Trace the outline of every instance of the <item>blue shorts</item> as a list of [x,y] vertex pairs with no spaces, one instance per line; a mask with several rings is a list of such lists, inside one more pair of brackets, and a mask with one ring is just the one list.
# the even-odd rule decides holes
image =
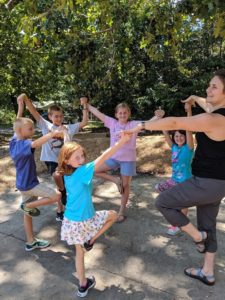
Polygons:
[[136,161],[120,161],[113,159],[109,159],[105,161],[105,164],[112,169],[115,170],[119,168],[120,168],[120,174],[126,176],[132,176],[136,175]]

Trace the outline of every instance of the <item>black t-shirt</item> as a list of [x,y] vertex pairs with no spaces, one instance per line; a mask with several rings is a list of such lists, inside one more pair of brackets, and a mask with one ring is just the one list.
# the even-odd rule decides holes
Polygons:
[[[206,134],[202,132],[196,133],[197,146],[193,160],[192,165],[192,173],[194,176],[206,178],[219,179],[225,180],[225,141],[215,141],[209,138]],[[213,112],[221,115],[225,116],[225,108],[221,108]]]

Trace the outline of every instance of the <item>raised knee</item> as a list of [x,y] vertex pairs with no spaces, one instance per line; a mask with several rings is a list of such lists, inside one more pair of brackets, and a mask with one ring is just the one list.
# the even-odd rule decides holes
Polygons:
[[110,210],[109,213],[109,219],[115,222],[117,219],[118,215],[116,211],[112,210]]

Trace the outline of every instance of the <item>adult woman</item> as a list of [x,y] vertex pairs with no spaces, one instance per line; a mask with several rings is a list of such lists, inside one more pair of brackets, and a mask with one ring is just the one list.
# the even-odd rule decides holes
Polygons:
[[[192,178],[160,194],[157,199],[156,204],[157,207],[171,225],[180,227],[180,229],[190,235],[196,244],[197,250],[204,254],[204,262],[202,268],[188,268],[184,270],[185,274],[190,277],[197,279],[208,285],[213,285],[215,282],[214,272],[215,254],[217,250],[216,231],[216,219],[219,209],[220,202],[225,195],[225,70],[218,70],[212,78],[206,91],[208,95],[206,99],[194,96],[190,97],[182,102],[189,102],[192,106],[196,102],[207,111],[211,111],[196,116],[188,117],[169,117],[164,119],[138,124],[139,125],[129,132],[137,132],[144,128],[148,130],[173,130],[180,129],[199,132],[196,134],[197,146],[192,165]],[[197,217],[198,229],[190,223],[188,217],[181,213],[181,209],[193,206],[197,206]]]

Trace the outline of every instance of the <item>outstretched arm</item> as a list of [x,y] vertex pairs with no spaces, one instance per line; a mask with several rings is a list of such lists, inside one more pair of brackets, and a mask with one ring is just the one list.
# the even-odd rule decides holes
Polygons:
[[101,113],[98,109],[89,104],[88,105],[88,110],[93,114],[104,123],[105,121],[105,114]]
[[82,109],[83,116],[82,120],[79,124],[79,128],[81,129],[85,126],[87,125],[88,121],[88,99],[85,97],[81,97],[80,100],[80,102],[83,108]]
[[109,148],[105,151],[104,151],[102,155],[98,157],[95,161],[95,172],[98,173],[99,171],[99,169],[104,162],[108,159],[120,148],[127,142],[130,140],[131,137],[132,136],[124,133],[121,134],[121,139],[113,146]]
[[50,139],[55,137],[56,138],[63,137],[63,131],[58,130],[54,130],[56,131],[53,131],[37,139],[31,143],[31,147],[34,148],[38,148],[40,147]]
[[[191,131],[186,131],[186,142],[190,149],[193,149],[194,147],[193,135]],[[191,117],[192,115],[192,108],[190,104],[191,103],[186,102],[188,103],[185,103],[184,107],[186,112],[187,112],[187,117]]]
[[17,97],[18,110],[17,114],[17,118],[22,117],[23,117],[24,109],[24,98],[27,96],[24,94],[22,94]]
[[191,131],[205,132],[209,137],[215,140],[225,140],[225,134],[224,130],[225,126],[225,119],[223,115],[207,113],[203,113],[198,115],[189,117],[169,117],[162,119],[154,121],[149,121],[145,122],[145,126],[143,126],[143,123],[140,123],[135,127],[124,132],[130,133],[130,134],[139,132],[143,129],[150,130],[177,130],[181,129]]
[[33,116],[34,118],[37,122],[39,121],[41,117],[37,110],[30,99],[28,99],[27,95],[26,98],[24,100],[25,103],[27,108]]

